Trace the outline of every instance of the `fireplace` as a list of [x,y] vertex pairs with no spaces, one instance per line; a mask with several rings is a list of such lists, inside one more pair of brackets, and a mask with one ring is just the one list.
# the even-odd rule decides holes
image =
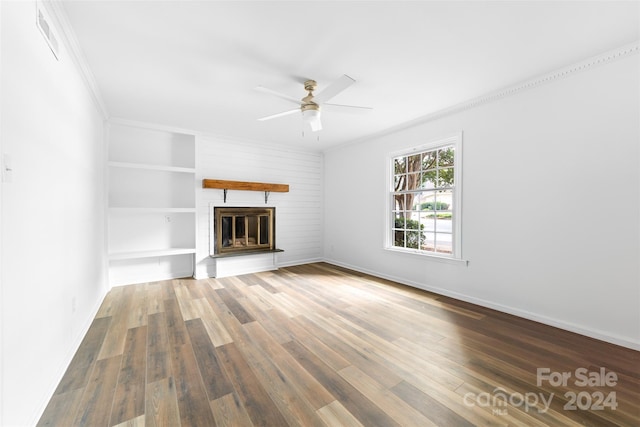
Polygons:
[[275,251],[275,207],[214,207],[213,212],[212,237],[213,249],[212,256],[218,256],[249,254],[259,252]]

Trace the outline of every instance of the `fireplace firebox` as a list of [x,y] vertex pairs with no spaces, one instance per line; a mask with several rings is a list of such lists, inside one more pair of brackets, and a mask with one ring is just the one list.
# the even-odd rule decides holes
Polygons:
[[214,207],[213,228],[214,256],[234,255],[275,250],[275,207]]

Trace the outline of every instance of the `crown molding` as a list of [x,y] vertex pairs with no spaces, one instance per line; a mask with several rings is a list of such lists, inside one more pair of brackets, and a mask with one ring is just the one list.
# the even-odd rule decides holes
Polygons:
[[147,122],[129,119],[118,117],[111,117],[108,119],[108,123],[111,124],[153,130],[168,132],[173,133],[179,133],[196,136],[200,136],[200,132],[192,129],[183,128],[169,125],[165,125],[157,123]]
[[91,96],[93,102],[96,108],[104,120],[108,119],[109,115],[94,76],[81,49],[74,31],[69,21],[63,5],[59,0],[38,0],[44,6],[55,21],[58,32],[63,42],[72,61],[76,67]]
[[324,151],[329,151],[391,134],[436,120],[473,108],[490,103],[557,80],[569,77],[579,72],[585,71],[632,55],[640,53],[640,40],[615,49],[545,74],[540,75],[469,100],[384,130],[373,134],[368,135],[334,147],[330,147]]

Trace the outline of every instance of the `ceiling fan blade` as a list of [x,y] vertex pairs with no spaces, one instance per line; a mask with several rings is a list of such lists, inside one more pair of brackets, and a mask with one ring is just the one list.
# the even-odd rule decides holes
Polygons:
[[351,105],[345,105],[328,103],[324,103],[322,106],[323,110],[328,111],[333,111],[343,113],[368,113],[374,110],[372,107],[355,106]]
[[294,103],[297,105],[301,105],[302,101],[293,97],[267,88],[262,86],[258,86],[254,89],[256,90],[265,93],[270,94]]
[[264,117],[257,119],[259,121],[264,121],[284,116],[289,115],[296,113],[300,113],[301,110],[298,107],[297,109],[291,110]]
[[326,102],[353,84],[355,80],[345,74],[332,83],[314,97],[314,101],[319,104]]

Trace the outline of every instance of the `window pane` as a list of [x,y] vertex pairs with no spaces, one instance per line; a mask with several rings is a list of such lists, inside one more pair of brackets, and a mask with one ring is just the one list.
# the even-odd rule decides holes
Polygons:
[[[452,233],[452,222],[450,217],[450,213],[438,213],[435,222],[435,229],[437,233]],[[445,216],[444,218],[440,216]]]
[[435,196],[435,210],[442,211],[449,211],[453,210],[453,190],[444,190],[438,192]]
[[420,209],[424,211],[425,210],[434,210],[435,204],[435,193],[433,192],[423,192],[421,198]]
[[406,246],[404,245],[405,239],[405,232],[401,230],[394,230],[394,246],[403,248]]
[[454,166],[454,147],[447,147],[442,149],[438,150],[438,167]]
[[436,188],[437,180],[437,172],[436,170],[433,170],[429,171],[423,172],[421,186],[422,189],[431,189]]
[[407,175],[407,181],[406,190],[414,190],[419,188],[420,186],[420,182],[421,176],[420,172],[416,172],[418,173],[411,173]]
[[407,231],[406,234],[406,246],[407,248],[418,249],[419,247],[419,242],[421,234],[420,232],[416,231]]
[[407,160],[407,172],[410,173],[415,172],[419,172],[421,169],[421,154],[416,154],[418,155],[413,155],[408,157]]
[[420,222],[422,226],[422,228],[421,229],[426,232],[431,232],[435,231],[435,216],[433,212],[428,211],[424,211],[421,213]]
[[404,175],[395,175],[394,178],[394,188],[393,186],[394,191],[402,191],[406,189],[406,174]]
[[423,171],[431,169],[434,169],[436,166],[436,152],[434,151],[429,151],[431,152],[426,152],[422,154],[422,163],[421,168]]
[[454,186],[454,168],[445,168],[443,169],[439,169],[438,172],[438,187]]
[[245,216],[235,216],[235,239],[234,246],[244,245],[245,235]]
[[425,206],[428,202],[428,201],[432,196],[433,198],[432,193],[428,192],[421,192],[415,194],[414,202],[414,206],[415,206],[414,210],[425,210]]
[[232,244],[232,222],[233,218],[229,216],[223,216],[222,219],[222,247],[230,247]]
[[253,215],[247,217],[247,245],[252,246],[256,246],[258,243],[258,217]]
[[403,229],[405,228],[405,220],[404,213],[396,213],[394,220],[394,228]]
[[424,233],[424,236],[421,248],[422,249],[426,251],[434,251],[435,245],[435,235],[436,234],[427,232],[428,233]]
[[406,209],[409,210],[418,210],[419,208],[419,199],[416,197],[419,197],[419,193],[409,193],[411,194],[406,194]]
[[401,174],[406,173],[406,157],[402,156],[404,157],[399,157],[394,159],[394,174]]
[[410,211],[409,216],[406,220],[406,229],[411,230],[416,230],[420,229],[420,227],[419,212],[411,212]]
[[437,234],[437,241],[436,250],[437,252],[451,254],[452,252],[452,234]]
[[403,194],[394,194],[394,211],[404,211],[406,206],[405,199],[405,195]]
[[269,242],[269,217],[267,216],[260,216],[260,244],[268,244]]

